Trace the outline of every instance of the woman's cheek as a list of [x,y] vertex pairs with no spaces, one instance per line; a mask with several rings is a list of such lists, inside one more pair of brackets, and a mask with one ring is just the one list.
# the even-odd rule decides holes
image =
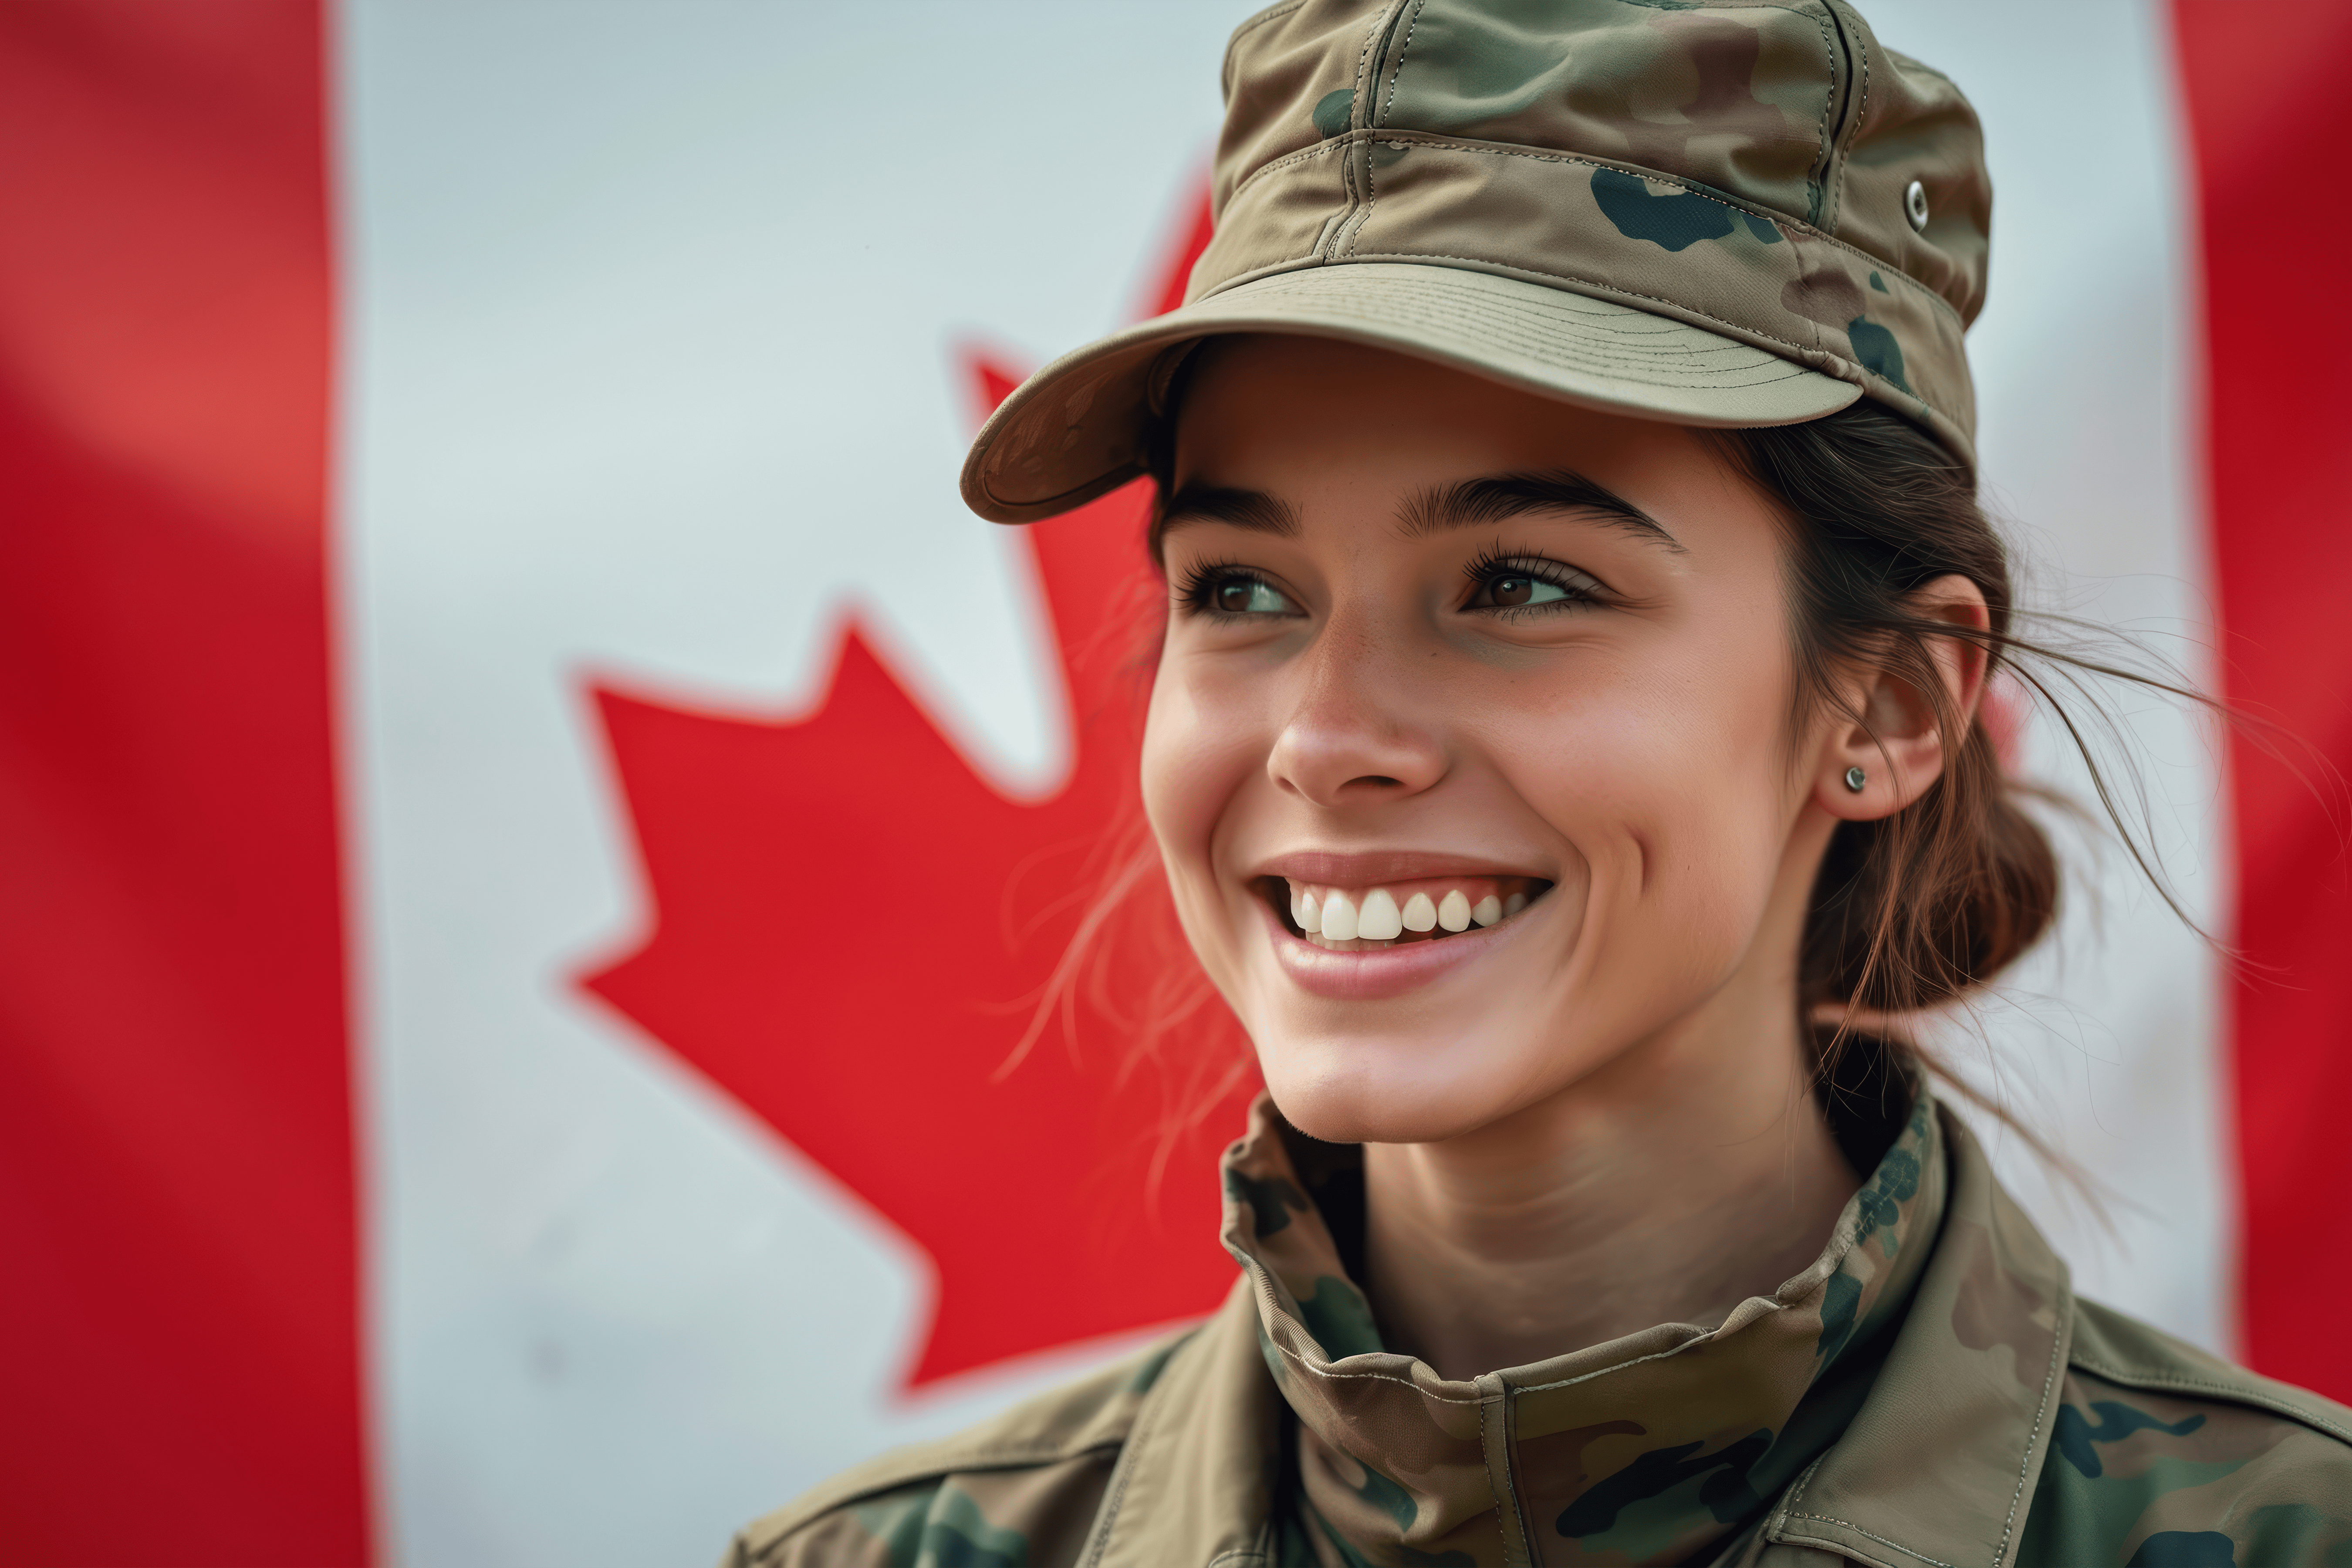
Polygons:
[[1141,784],[1146,815],[1160,849],[1189,936],[1205,962],[1221,943],[1201,927],[1224,902],[1217,884],[1215,858],[1219,827],[1231,802],[1254,773],[1262,770],[1263,758],[1251,752],[1245,728],[1208,710],[1179,671],[1163,668],[1148,711],[1141,758]]
[[1636,686],[1608,696],[1594,695],[1543,722],[1515,725],[1508,733],[1541,739],[1517,743],[1504,770],[1517,790],[1572,852],[1584,875],[1566,894],[1592,900],[1576,940],[1606,954],[1594,978],[1632,1016],[1686,1005],[1736,966],[1769,894],[1778,863],[1776,825],[1754,807],[1757,797],[1773,795],[1759,766],[1776,752],[1761,741],[1752,744],[1735,716],[1691,702],[1685,693]]

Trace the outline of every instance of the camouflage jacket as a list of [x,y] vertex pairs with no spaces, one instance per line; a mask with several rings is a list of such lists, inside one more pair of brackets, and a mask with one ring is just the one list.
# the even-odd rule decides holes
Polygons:
[[1360,1221],[1360,1174],[1349,1152],[1298,1137],[1263,1101],[1225,1161],[1225,1242],[1244,1270],[1223,1308],[1201,1327],[946,1441],[889,1454],[851,1471],[744,1531],[725,1560],[735,1568],[1157,1568],[1709,1563],[1720,1568],[1830,1568],[1841,1559],[1894,1568],[2032,1565],[2210,1568],[2352,1563],[2352,1410],[2239,1369],[2070,1293],[2066,1268],[1997,1184],[1972,1136],[1924,1091],[1813,1267],[1709,1329],[1670,1324],[1533,1365],[1454,1382],[1386,1350],[1344,1263],[1350,1218]]

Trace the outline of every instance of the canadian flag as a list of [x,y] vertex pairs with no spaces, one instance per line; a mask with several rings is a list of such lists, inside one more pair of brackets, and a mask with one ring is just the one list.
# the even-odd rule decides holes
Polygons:
[[[813,5],[707,0],[575,6],[554,0],[0,0],[0,1563],[49,1565],[628,1564],[708,1560],[736,1524],[881,1446],[951,1428],[1210,1306],[1228,1281],[1205,1165],[1251,1086],[1231,1025],[1168,937],[1117,948],[1038,1009],[1097,889],[1133,869],[1107,837],[1132,792],[1138,495],[1025,531],[983,527],[957,502],[952,475],[975,419],[1042,358],[1174,300],[1200,244],[1226,5]],[[2126,626],[2276,730],[2231,735],[2126,693],[2118,747],[2174,887],[2221,947],[2180,925],[2111,842],[2072,837],[2073,893],[2059,936],[1947,1037],[1956,1071],[2003,1096],[2104,1187],[2098,1205],[1996,1138],[2004,1170],[2094,1294],[2271,1373],[2351,1399],[2352,898],[2342,779],[2352,771],[2352,214],[2334,180],[2352,132],[2352,10],[2336,0],[1866,0],[1881,37],[1954,75],[1983,111],[2000,211],[1990,306],[1975,332],[1986,481],[2042,608]],[[2017,765],[2065,791],[2085,783],[2043,721],[2025,721]]]

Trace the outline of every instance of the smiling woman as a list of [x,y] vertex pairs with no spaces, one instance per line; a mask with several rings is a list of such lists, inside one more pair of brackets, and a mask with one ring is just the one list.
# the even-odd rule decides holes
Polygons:
[[1469,0],[1286,0],[1234,35],[1216,234],[1181,310],[1065,357],[1009,397],[975,442],[963,479],[973,509],[1002,522],[1053,516],[1141,474],[1159,490],[1148,543],[1169,587],[1140,765],[1144,812],[1192,954],[1248,1035],[1268,1089],[1222,1163],[1236,1291],[1207,1326],[955,1440],[881,1458],[747,1531],[737,1563],[2317,1563],[2352,1551],[2352,1412],[2226,1364],[2069,1292],[2065,1268],[1997,1184],[1968,1128],[1939,1104],[1905,1019],[1989,983],[2048,926],[2059,876],[1981,721],[1988,679],[2050,658],[2013,637],[2007,556],[1974,498],[1973,400],[1960,334],[1981,303],[1990,202],[1973,111],[1947,80],[1878,47],[1846,5],[1485,6]]
[[[1173,599],[1144,752],[1145,799],[1193,949],[1247,1029],[1284,1119],[1316,1139],[1364,1145],[1367,1279],[1386,1342],[1460,1380],[1664,1322],[1713,1322],[1805,1269],[1855,1185],[1814,1080],[1823,1059],[1810,1023],[1828,996],[1801,978],[1854,968],[1815,912],[1824,853],[1841,827],[1892,816],[1937,787],[1947,770],[1939,735],[1957,731],[1990,757],[1972,715],[1987,663],[1982,648],[1947,637],[1923,673],[1928,699],[1887,664],[1820,659],[1844,623],[1792,638],[1786,583],[1795,519],[1751,478],[1737,447],[1682,426],[1576,408],[1377,349],[1303,337],[1228,336],[1203,349],[1181,400],[1155,535]],[[1979,518],[1980,584],[1915,551],[1902,591],[1928,624],[1985,633],[2007,595],[1998,545]],[[2028,940],[2049,916],[2047,847],[2021,817],[2026,904],[2005,921]],[[1355,388],[1381,418],[1312,395],[1335,382]]]

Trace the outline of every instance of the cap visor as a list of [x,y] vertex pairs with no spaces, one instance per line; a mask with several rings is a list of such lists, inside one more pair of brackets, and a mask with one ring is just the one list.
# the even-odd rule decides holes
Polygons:
[[1210,335],[1260,331],[1328,337],[1394,350],[1585,407],[1692,426],[1732,427],[1796,424],[1832,414],[1861,396],[1861,387],[1703,328],[1606,300],[1508,277],[1444,265],[1368,262],[1300,268],[1236,286],[1077,350],[1039,371],[1005,400],[977,436],[962,470],[961,491],[971,509],[991,521],[1021,523],[1059,514],[1142,473],[1154,365],[1171,346]]

